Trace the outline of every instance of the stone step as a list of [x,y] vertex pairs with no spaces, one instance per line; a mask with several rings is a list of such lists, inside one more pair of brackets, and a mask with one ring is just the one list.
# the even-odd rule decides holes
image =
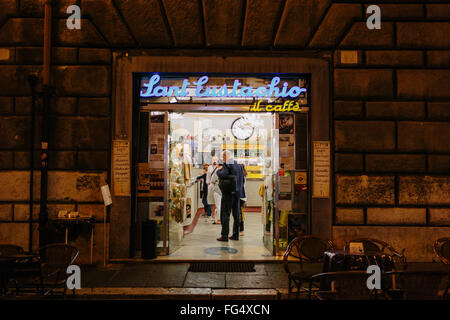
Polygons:
[[148,299],[175,300],[272,300],[287,299],[287,294],[286,289],[222,289],[200,288],[144,288],[134,287],[108,288],[104,287],[102,288],[84,288],[76,291],[76,298],[81,299],[102,298],[109,299],[120,298],[137,299],[135,298]]

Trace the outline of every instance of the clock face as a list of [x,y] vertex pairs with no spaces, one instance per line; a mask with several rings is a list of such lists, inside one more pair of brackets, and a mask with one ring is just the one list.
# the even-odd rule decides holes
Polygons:
[[254,132],[254,128],[249,121],[241,117],[233,121],[231,128],[232,133],[235,138],[241,140],[246,140],[250,138],[253,134]]

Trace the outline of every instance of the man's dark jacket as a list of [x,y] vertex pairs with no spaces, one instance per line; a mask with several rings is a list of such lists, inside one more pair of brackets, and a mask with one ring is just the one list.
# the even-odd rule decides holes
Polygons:
[[225,179],[232,173],[229,167],[232,166],[234,173],[236,177],[236,191],[235,195],[239,198],[245,197],[244,184],[244,174],[243,167],[234,160],[232,164],[224,164],[222,168],[223,169],[218,170],[217,173],[219,179]]

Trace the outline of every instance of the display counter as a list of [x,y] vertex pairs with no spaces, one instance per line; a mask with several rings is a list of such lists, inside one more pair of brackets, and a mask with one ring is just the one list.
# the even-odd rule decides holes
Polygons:
[[193,169],[193,177],[191,180],[191,184],[187,185],[186,196],[186,209],[184,210],[183,225],[185,226],[190,224],[195,216],[199,208],[203,207],[200,197],[200,180],[196,180],[196,176],[201,175],[196,172],[200,169]]
[[251,178],[247,179],[245,187],[247,199],[247,206],[262,206],[263,202],[262,198],[259,194],[259,189],[262,183],[263,183],[263,179],[249,179]]

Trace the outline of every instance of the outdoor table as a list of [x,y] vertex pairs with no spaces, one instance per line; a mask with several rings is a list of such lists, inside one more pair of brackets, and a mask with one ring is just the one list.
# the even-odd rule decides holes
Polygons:
[[[372,251],[360,252],[350,252],[346,250],[333,250],[331,251],[325,251],[324,253],[323,273],[329,272],[350,271],[360,270],[365,271],[369,265],[376,265],[380,267],[382,273],[393,270],[392,256],[384,252],[376,252]],[[330,288],[331,284],[324,280],[323,280],[320,285],[321,290],[327,290]]]
[[13,273],[15,269],[21,266],[34,264],[39,263],[34,260],[39,259],[39,254],[24,254],[10,255],[6,256],[4,255],[0,255],[0,287],[2,294],[7,294],[8,284],[9,278],[11,273]]
[[50,224],[51,223],[55,225],[60,226],[65,229],[65,244],[69,244],[69,237],[68,235],[69,231],[69,227],[74,225],[83,224],[88,225],[90,232],[90,262],[92,265],[93,259],[93,249],[94,233],[95,219],[91,217],[78,217],[76,218],[59,218],[50,220]]
[[351,271],[352,270],[366,270],[369,265],[378,265],[382,272],[391,271],[393,268],[392,255],[382,252],[371,252],[369,251],[357,253],[344,250],[335,250],[331,251],[324,251],[324,257],[323,272]]

